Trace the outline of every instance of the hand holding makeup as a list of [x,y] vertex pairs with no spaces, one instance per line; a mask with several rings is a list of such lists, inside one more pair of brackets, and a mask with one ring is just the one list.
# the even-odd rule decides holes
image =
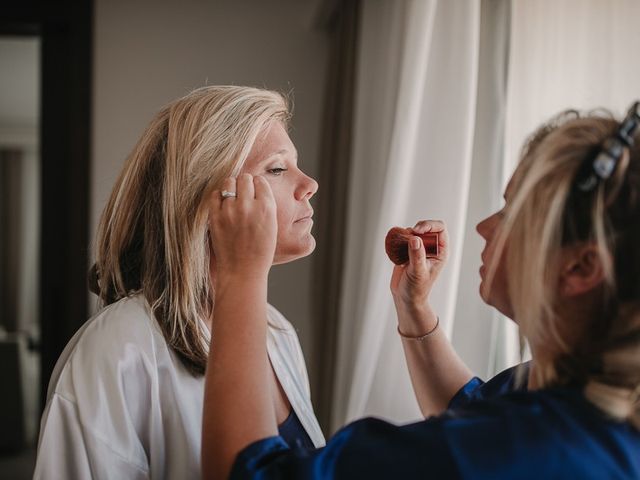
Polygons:
[[396,264],[393,271],[390,287],[397,307],[408,309],[412,311],[423,311],[428,308],[428,297],[433,285],[443,266],[448,255],[448,236],[446,227],[442,221],[424,220],[416,223],[415,227],[405,229],[397,227],[392,228],[387,234],[385,245],[388,256]]
[[392,262],[397,265],[403,265],[409,261],[409,242],[412,236],[416,236],[420,237],[427,257],[438,257],[439,248],[438,241],[438,233],[432,232],[419,233],[409,228],[393,227],[388,231],[385,241],[385,246],[386,252]]

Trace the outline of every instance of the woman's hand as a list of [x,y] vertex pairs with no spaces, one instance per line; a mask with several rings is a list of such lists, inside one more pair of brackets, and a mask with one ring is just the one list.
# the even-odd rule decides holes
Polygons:
[[232,177],[225,180],[222,191],[236,192],[236,197],[223,198],[220,191],[213,191],[211,199],[209,213],[209,222],[212,250],[217,277],[231,274],[250,275],[267,273],[272,265],[275,251],[277,235],[276,205],[269,183],[261,176],[254,176],[244,173],[236,179]]
[[430,310],[428,303],[428,298],[434,283],[443,267],[448,256],[448,236],[446,227],[442,221],[423,220],[418,222],[411,230],[416,233],[438,233],[439,250],[438,257],[427,258],[421,238],[416,236],[412,237],[409,242],[409,262],[403,265],[395,266],[393,272],[390,285],[396,308],[415,314],[423,314]]
[[[411,229],[416,233],[438,233],[438,257],[427,258],[420,237],[411,237],[409,248],[409,262],[403,265],[394,267],[391,283],[391,288],[398,316],[398,327],[402,337],[411,337],[415,340],[403,338],[402,342],[412,383],[420,409],[425,418],[444,412],[455,394],[473,377],[472,373],[455,351],[443,331],[437,328],[439,320],[428,303],[429,294],[448,257],[449,246],[447,229],[442,221],[420,221]],[[414,339],[428,335],[422,342]],[[412,248],[411,243],[418,241],[417,245]]]
[[205,385],[201,460],[204,478],[228,478],[234,461],[240,451],[255,440],[277,435],[277,422],[273,406],[271,373],[267,349],[267,276],[273,261],[277,237],[276,205],[270,186],[263,177],[244,174],[237,179],[231,178],[224,182],[222,191],[235,192],[238,196],[223,198],[220,191],[213,192],[210,205],[209,218],[211,244],[215,261],[215,301],[211,318],[212,346],[209,351]]

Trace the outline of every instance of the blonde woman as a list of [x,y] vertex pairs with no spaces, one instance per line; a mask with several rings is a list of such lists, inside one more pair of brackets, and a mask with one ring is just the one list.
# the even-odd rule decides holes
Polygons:
[[[250,268],[224,272],[226,285],[244,284],[242,292],[233,287],[216,299],[212,328],[220,330],[220,349],[211,349],[205,396],[203,456],[205,479],[230,474],[232,479],[257,478],[369,479],[408,478],[524,479],[577,478],[583,479],[640,478],[640,103],[635,103],[622,123],[598,114],[581,117],[565,114],[534,134],[505,192],[505,207],[479,224],[477,230],[487,243],[482,255],[480,294],[485,301],[515,321],[531,347],[533,361],[483,383],[469,371],[449,344],[427,299],[433,283],[446,260],[448,240],[443,223],[423,220],[414,227],[415,233],[440,232],[440,258],[427,259],[419,236],[411,237],[408,264],[395,267],[391,284],[402,339],[415,391],[426,421],[398,427],[376,419],[365,419],[347,426],[330,439],[326,447],[309,453],[288,444],[277,436],[277,420],[266,396],[249,396],[268,368],[264,339],[267,329],[264,319],[266,278],[274,245],[273,198],[262,178],[236,185],[241,205],[221,199],[211,205],[214,243],[229,249],[226,257],[242,254],[225,238],[231,225],[247,234],[242,242],[261,245],[251,250]],[[231,346],[241,341],[253,355],[239,355]],[[262,241],[243,226],[244,222],[263,232]],[[234,310],[233,305],[251,303],[252,309]],[[240,407],[232,403],[236,397],[250,398]],[[233,427],[242,420],[248,426],[240,432]],[[241,371],[252,371],[252,376],[238,380]]]
[[[287,133],[289,113],[285,99],[275,92],[245,87],[213,86],[197,90],[165,107],[155,116],[125,164],[104,211],[97,236],[96,257],[92,285],[106,307],[84,325],[66,347],[51,378],[46,408],[42,418],[35,477],[69,479],[108,478],[118,479],[149,478],[183,479],[199,477],[203,390],[213,311],[218,291],[226,288],[216,273],[232,264],[239,269],[252,256],[228,257],[209,237],[211,192],[222,189],[225,178],[246,172],[264,179],[275,196],[274,216],[278,231],[270,263],[286,263],[310,254],[315,247],[309,201],[317,189],[317,183],[298,168],[296,150]],[[282,433],[292,443],[308,449],[325,444],[311,405],[306,368],[296,333],[289,322],[272,306],[262,309],[269,333],[262,338],[270,361],[266,375],[250,394],[265,396]],[[230,224],[228,241],[241,241],[244,232]],[[245,344],[234,341],[233,349],[247,353]],[[217,334],[214,330],[210,348],[217,348]],[[241,430],[247,427],[242,420],[234,428]],[[249,251],[253,246],[236,243]],[[232,197],[235,193],[229,188],[225,195]]]

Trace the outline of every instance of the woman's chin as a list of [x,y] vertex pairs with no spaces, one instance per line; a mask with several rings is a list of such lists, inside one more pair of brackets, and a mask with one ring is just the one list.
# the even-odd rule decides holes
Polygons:
[[505,316],[513,320],[514,316],[512,307],[508,301],[501,301],[491,296],[490,292],[487,292],[482,282],[479,289],[480,296],[484,303],[489,306],[495,309],[500,313]]
[[484,303],[488,305],[490,305],[488,293],[483,280],[482,280],[479,286],[479,294]]
[[294,246],[289,246],[286,248],[277,247],[273,264],[276,265],[288,263],[308,256],[315,250],[316,244],[315,238],[309,233],[308,235]]

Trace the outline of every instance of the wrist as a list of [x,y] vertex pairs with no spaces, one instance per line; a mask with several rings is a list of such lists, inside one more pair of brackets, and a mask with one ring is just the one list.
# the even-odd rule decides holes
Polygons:
[[236,270],[227,271],[221,270],[216,271],[215,276],[215,288],[216,296],[227,290],[237,291],[239,289],[243,291],[256,290],[266,290],[268,282],[268,270]]
[[398,317],[398,325],[403,334],[408,336],[417,337],[423,335],[427,332],[432,331],[436,326],[438,322],[438,317],[428,304],[418,305],[408,305],[400,303],[395,305]]
[[245,279],[255,279],[262,280],[268,277],[272,263],[262,262],[239,262],[221,262],[216,265],[215,275],[220,278],[227,279],[234,281]]
[[395,307],[398,314],[407,315],[414,317],[419,317],[427,315],[433,312],[427,300],[426,299],[421,301],[415,300],[407,300],[400,297],[394,296],[393,298]]
[[[268,282],[267,276],[251,276],[235,274],[216,278],[214,297],[214,307],[211,313],[211,328],[217,328],[228,323],[229,318],[236,319],[232,322],[237,327],[241,325],[251,325],[255,332],[259,332],[256,328],[267,324],[263,321],[266,317]],[[259,323],[254,323],[257,318]]]
[[439,324],[439,317],[436,317],[436,323],[434,327],[423,333],[419,335],[408,335],[403,332],[398,324],[397,329],[398,333],[403,340],[408,340],[421,342],[427,338],[432,336],[438,328]]

